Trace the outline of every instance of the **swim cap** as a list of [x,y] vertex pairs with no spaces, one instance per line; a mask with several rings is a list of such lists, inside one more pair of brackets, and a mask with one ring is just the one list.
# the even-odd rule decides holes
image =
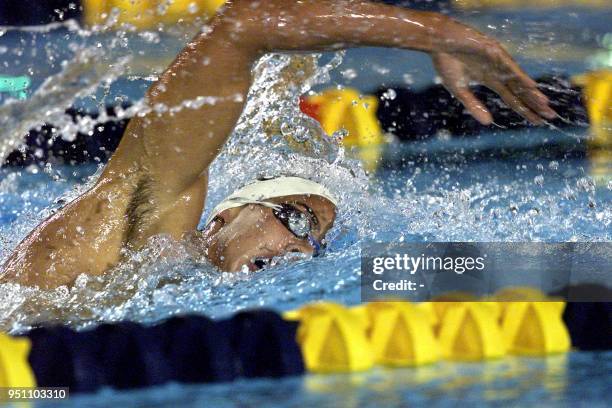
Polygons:
[[328,189],[322,185],[313,181],[299,177],[291,176],[283,176],[265,180],[257,180],[237,190],[229,196],[214,208],[206,223],[207,224],[219,214],[226,209],[238,207],[249,204],[257,204],[272,208],[278,207],[279,205],[265,201],[274,198],[293,195],[316,195],[327,199],[335,205],[337,205],[337,201]]

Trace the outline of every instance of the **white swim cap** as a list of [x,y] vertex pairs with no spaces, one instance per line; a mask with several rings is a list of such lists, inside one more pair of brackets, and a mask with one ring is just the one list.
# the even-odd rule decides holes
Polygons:
[[216,216],[226,209],[238,207],[249,204],[259,204],[267,207],[276,208],[276,204],[266,201],[272,198],[294,195],[317,195],[325,198],[337,206],[337,201],[328,189],[322,185],[313,181],[299,177],[289,176],[281,176],[275,178],[264,180],[258,180],[248,184],[234,192],[214,208],[206,223],[207,225]]

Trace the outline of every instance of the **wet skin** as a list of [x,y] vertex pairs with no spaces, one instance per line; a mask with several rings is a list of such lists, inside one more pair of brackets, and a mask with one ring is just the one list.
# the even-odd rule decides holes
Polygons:
[[[132,118],[116,151],[93,187],[35,228],[16,248],[0,269],[0,283],[13,282],[49,289],[72,283],[80,274],[100,275],[121,261],[127,249],[138,250],[154,235],[165,234],[177,240],[193,235],[202,215],[208,187],[208,168],[222,148],[241,114],[251,82],[251,67],[263,54],[274,51],[309,51],[334,50],[356,46],[375,46],[411,49],[429,53],[445,85],[482,124],[490,124],[494,118],[468,88],[472,81],[479,82],[496,91],[508,105],[536,125],[556,116],[546,98],[498,42],[471,28],[441,14],[415,11],[361,0],[233,0],[211,22],[210,29],[195,37],[146,93],[148,106],[183,107],[185,101],[214,96],[215,104],[199,104],[197,108],[154,110]],[[248,206],[223,215],[224,225],[204,233],[203,250],[207,250],[211,261],[222,269],[235,271],[255,258],[296,250],[309,253],[311,248],[290,238],[270,217],[269,210]]]

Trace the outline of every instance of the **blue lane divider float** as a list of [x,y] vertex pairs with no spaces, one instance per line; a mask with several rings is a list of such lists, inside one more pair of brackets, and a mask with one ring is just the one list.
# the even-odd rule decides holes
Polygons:
[[121,389],[138,388],[162,384],[171,381],[194,383],[231,381],[238,377],[276,377],[303,374],[304,367],[300,349],[295,340],[297,328],[296,323],[283,320],[277,313],[265,310],[238,313],[229,319],[215,321],[203,316],[173,317],[157,325],[149,327],[130,322],[122,322],[115,324],[103,324],[91,330],[79,332],[63,327],[37,328],[24,335],[31,341],[31,350],[28,359],[39,387],[70,387],[71,392],[91,392],[105,386]]

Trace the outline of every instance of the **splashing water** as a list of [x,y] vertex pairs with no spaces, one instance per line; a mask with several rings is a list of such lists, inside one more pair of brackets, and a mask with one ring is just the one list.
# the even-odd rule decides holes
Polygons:
[[[582,162],[524,157],[502,162],[468,161],[461,155],[450,160],[421,158],[405,164],[405,169],[381,169],[374,179],[365,173],[357,161],[345,156],[337,135],[326,135],[317,122],[299,112],[298,98],[319,84],[328,83],[330,72],[342,63],[342,52],[324,64],[320,54],[306,55],[269,54],[254,67],[255,79],[242,116],[229,142],[212,166],[206,212],[235,189],[256,177],[282,174],[303,176],[324,184],[339,197],[339,216],[328,236],[330,243],[327,257],[291,262],[281,258],[277,266],[254,273],[220,274],[188,245],[165,236],[155,236],[143,250],[128,254],[126,260],[102,277],[80,276],[72,287],[62,287],[49,292],[13,284],[0,285],[0,330],[21,331],[39,323],[57,321],[81,328],[103,321],[133,320],[151,323],[177,313],[198,312],[219,317],[247,307],[267,306],[285,310],[313,300],[327,298],[351,304],[359,301],[360,245],[367,240],[406,241],[565,241],[609,241],[612,212],[609,205],[612,186],[596,186]],[[76,123],[63,117],[63,110],[79,95],[83,95],[129,71],[131,60],[124,51],[102,56],[95,47],[83,46],[59,74],[47,81],[29,101],[9,103],[0,107],[2,135],[0,158],[20,143],[22,133],[48,119],[63,125],[62,137],[69,138],[78,131],[84,133],[98,122],[84,120]],[[39,222],[87,189],[97,178],[90,167],[70,168],[50,165],[41,172],[35,168],[16,171],[2,170],[0,185],[0,261],[6,258],[19,241]],[[142,100],[119,112],[121,118],[144,114],[148,108]],[[178,107],[157,107],[161,109],[191,109],[202,103],[214,103],[214,95],[204,95],[202,100],[185,101]],[[122,32],[110,40],[121,49],[129,49]],[[158,34],[140,37],[156,43]]]
[[63,138],[69,141],[73,140],[79,130],[89,133],[93,126],[93,122],[83,127],[85,123],[75,124],[71,118],[65,114],[65,109],[71,106],[75,99],[89,94],[102,83],[110,83],[122,74],[129,60],[128,56],[122,58],[111,64],[99,64],[100,60],[105,55],[102,49],[92,47],[83,49],[78,51],[73,62],[67,65],[63,71],[47,79],[33,97],[26,101],[12,101],[0,107],[0,127],[2,131],[2,142],[0,146],[0,162],[4,161],[8,154],[22,143],[23,136],[31,129],[39,127],[46,121],[52,122],[60,129],[60,133]]
[[[209,312],[211,303],[225,304],[232,287],[242,287],[232,297],[240,301],[232,309],[252,304],[252,296],[283,275],[282,270],[288,268],[287,260],[277,260],[281,265],[263,273],[268,276],[262,280],[247,273],[221,274],[185,244],[163,236],[153,237],[143,250],[130,254],[127,259],[103,277],[80,276],[72,287],[63,287],[47,292],[14,284],[0,285],[0,330],[19,331],[39,322],[61,321],[81,328],[99,320],[110,321],[125,319],[155,320],[173,313],[191,311]],[[340,191],[342,186],[352,186],[342,192],[341,202],[357,202],[363,199],[368,180],[358,163],[345,157],[337,137],[326,135],[317,122],[300,112],[297,100],[315,84],[329,81],[329,71],[341,63],[343,53],[338,53],[331,61],[319,67],[320,55],[267,55],[254,67],[255,77],[244,112],[231,139],[212,167],[208,208],[222,197],[250,180],[263,174],[290,174],[304,176],[325,184],[332,190]],[[0,157],[3,157],[21,142],[20,135],[44,120],[64,124],[62,137],[69,138],[108,118],[88,122],[64,120],[63,111],[78,97],[92,92],[101,83],[108,84],[124,72],[130,61],[128,57],[115,55],[115,62],[101,65],[97,60],[103,57],[97,46],[79,50],[72,61],[58,74],[46,81],[31,99],[23,102],[11,102],[0,108],[6,124]],[[64,191],[53,203],[41,204],[42,210],[25,212],[9,228],[0,230],[3,241],[0,250],[0,257],[4,259],[15,245],[38,223],[91,186],[99,172],[66,191],[75,180],[67,181],[58,167],[38,176],[54,175],[56,182],[46,186],[57,192],[57,188]],[[119,119],[146,114],[150,108],[142,99],[125,110],[118,110]],[[14,172],[4,177],[2,192],[20,193],[20,173]],[[154,107],[154,109],[193,109],[205,103],[215,103],[215,96],[204,96],[193,101],[184,101],[179,107]],[[359,225],[339,222],[332,235],[341,236]],[[343,218],[349,220],[352,206],[346,205],[347,211]],[[100,66],[109,66],[107,71],[100,71]],[[297,263],[303,265],[309,260],[301,259]]]

